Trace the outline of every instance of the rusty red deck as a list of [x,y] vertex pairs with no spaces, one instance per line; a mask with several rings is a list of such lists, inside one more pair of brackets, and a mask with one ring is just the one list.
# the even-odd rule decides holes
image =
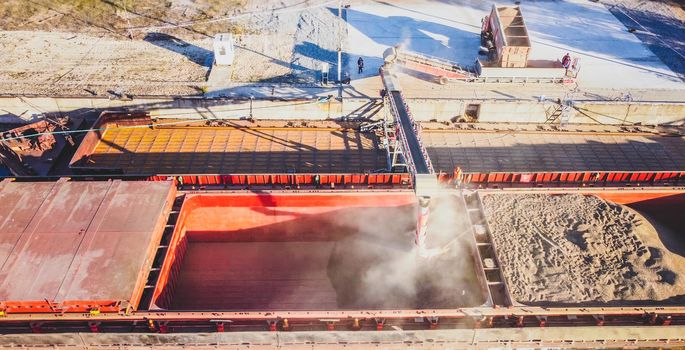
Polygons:
[[149,116],[141,115],[134,116],[104,113],[87,134],[70,162],[70,168],[77,173],[89,174],[98,173],[144,175],[171,174],[243,174],[266,173],[365,173],[385,168],[387,164],[385,153],[376,134],[371,132],[363,133],[347,127],[274,127],[230,125],[209,126],[185,121],[188,125],[181,125],[182,120],[153,121]]
[[121,181],[29,183],[2,181],[0,185],[0,275],[0,310],[6,312],[52,312],[117,311],[128,308],[136,308],[169,211],[175,195],[175,189],[171,182],[125,182]]
[[463,182],[485,187],[497,187],[517,185],[529,186],[538,185],[544,186],[557,185],[573,186],[586,185],[607,186],[626,184],[646,185],[655,184],[667,186],[680,184],[685,178],[685,137],[667,136],[643,132],[533,131],[513,132],[509,130],[424,130],[421,135],[436,170],[442,173],[442,180],[457,177]]
[[683,171],[685,160],[685,137],[669,136],[641,133],[565,132],[555,132],[547,131],[533,132],[445,130],[423,130],[421,135],[436,170],[450,172],[456,167],[461,167],[463,171],[468,173],[537,172],[576,172],[641,171],[646,172]]

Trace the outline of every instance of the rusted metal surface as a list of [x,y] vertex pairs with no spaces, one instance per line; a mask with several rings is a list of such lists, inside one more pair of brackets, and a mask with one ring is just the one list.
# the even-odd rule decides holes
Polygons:
[[685,179],[685,171],[617,171],[597,172],[593,171],[577,172],[505,172],[483,173],[464,173],[457,171],[451,174],[441,174],[441,179],[444,183],[458,178],[469,186],[487,188],[556,186],[565,187],[585,186],[596,187],[637,186],[676,186],[682,184]]
[[469,183],[483,187],[540,186],[609,186],[622,184],[639,185],[676,185],[685,179],[685,136],[662,136],[653,133],[639,132],[575,132],[531,131],[513,132],[506,130],[423,130],[422,135],[432,161],[440,175],[440,180],[444,182],[454,180],[458,183]]
[[83,138],[79,146],[70,161],[69,166],[75,170],[78,170],[79,166],[92,152],[97,145],[104,134],[104,129],[108,127],[129,126],[145,125],[151,123],[149,115],[145,113],[117,113],[103,112]]
[[137,116],[133,119],[118,118],[103,115],[88,134],[72,159],[70,166],[75,171],[83,173],[102,172],[132,174],[235,174],[268,173],[363,173],[386,168],[385,152],[380,148],[378,137],[372,133],[363,133],[345,128],[277,127],[251,127],[228,125],[205,126],[181,125],[176,121],[171,124],[161,122],[155,123],[148,118]]
[[29,176],[33,175],[42,176],[48,175],[54,166],[56,160],[67,146],[75,144],[71,134],[61,132],[77,129],[84,121],[80,118],[58,118],[43,120],[3,132],[0,136],[0,162],[4,162],[15,176]]
[[409,173],[383,173],[361,174],[321,174],[313,173],[311,174],[253,174],[223,175],[199,175],[151,176],[146,179],[152,181],[158,181],[175,180],[178,185],[185,186],[189,188],[221,188],[238,187],[242,189],[257,188],[291,189],[305,188],[309,189],[316,188],[340,189],[360,187],[366,186],[367,189],[374,188],[407,188],[411,186]]
[[54,186],[54,183],[36,183],[29,187],[32,189],[29,191],[24,190],[27,186],[18,186],[8,181],[4,181],[0,183],[0,208],[0,266],[4,266],[13,250],[16,243],[22,233],[27,228],[33,217]]
[[87,333],[83,331],[76,333],[64,334],[4,335],[0,341],[0,346],[27,349],[69,349],[76,350],[134,346],[140,349],[203,349],[220,348],[243,349],[363,349],[376,348],[391,349],[414,348],[447,349],[467,349],[471,350],[501,348],[571,348],[576,349],[621,348],[680,348],[685,345],[685,327],[674,326],[669,328],[641,327],[561,327],[554,329],[538,328],[502,329],[470,329],[394,331],[380,332],[359,331],[301,332],[270,332],[157,334],[134,332],[125,334]]
[[3,182],[0,188],[0,198],[6,200],[0,213],[2,252],[5,256],[0,272],[0,310],[6,312],[55,312],[116,311],[137,306],[155,247],[159,242],[165,219],[172,202],[175,189],[172,182],[72,182],[61,181],[52,183],[31,183]]

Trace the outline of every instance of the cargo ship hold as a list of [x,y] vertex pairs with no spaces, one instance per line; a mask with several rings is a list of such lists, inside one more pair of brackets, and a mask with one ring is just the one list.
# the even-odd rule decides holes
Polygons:
[[[0,313],[0,329],[7,344],[24,344],[20,337],[29,333],[52,334],[63,344],[110,344],[95,335],[126,332],[125,344],[223,344],[239,346],[340,343],[334,339],[344,332],[351,347],[398,343],[412,346],[436,341],[449,345],[465,345],[478,336],[481,344],[495,344],[505,337],[512,344],[596,344],[610,338],[626,344],[629,336],[642,337],[644,345],[661,338],[678,339],[678,325],[685,325],[685,307],[678,269],[668,265],[683,257],[678,217],[685,207],[684,137],[643,132],[529,129],[513,135],[499,125],[480,124],[478,130],[452,128],[414,121],[399,92],[388,107],[396,122],[392,128],[364,129],[361,125],[312,122],[305,127],[279,120],[262,127],[243,121],[212,122],[156,120],[145,114],[104,113],[69,156],[59,157],[67,166],[63,174],[11,177],[0,181]],[[610,295],[574,286],[540,291],[546,279],[522,284],[516,268],[528,260],[538,276],[578,276],[553,264],[558,254],[573,261],[572,247],[582,252],[614,243],[591,236],[600,226],[589,221],[564,225],[575,228],[561,244],[550,231],[510,232],[492,197],[516,203],[535,199],[549,208],[548,220],[584,220],[581,211],[565,211],[561,197],[614,210],[633,228],[668,229],[672,235],[636,236],[635,260],[644,256],[645,266],[611,279],[617,293]],[[622,283],[651,270],[666,298],[642,299],[627,292]],[[620,327],[636,325],[645,327],[629,335]],[[507,220],[534,220],[532,211]],[[600,326],[611,331],[586,338]],[[537,239],[529,244],[512,241],[517,237]],[[574,299],[572,292],[588,296],[586,300]]]

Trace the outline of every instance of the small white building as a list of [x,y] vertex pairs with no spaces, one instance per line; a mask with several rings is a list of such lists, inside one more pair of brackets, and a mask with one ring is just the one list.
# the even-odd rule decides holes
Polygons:
[[233,35],[229,33],[221,33],[215,35],[213,44],[214,54],[214,61],[216,65],[232,65],[235,55]]

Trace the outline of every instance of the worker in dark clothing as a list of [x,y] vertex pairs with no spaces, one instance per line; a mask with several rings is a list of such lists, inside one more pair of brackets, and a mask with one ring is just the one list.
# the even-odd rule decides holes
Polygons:
[[358,74],[362,74],[363,72],[364,65],[364,61],[361,56],[360,56],[357,62],[358,66]]
[[562,63],[562,67],[566,69],[566,73],[568,73],[568,70],[570,66],[571,61],[571,57],[569,53],[566,53],[563,57],[561,63]]

